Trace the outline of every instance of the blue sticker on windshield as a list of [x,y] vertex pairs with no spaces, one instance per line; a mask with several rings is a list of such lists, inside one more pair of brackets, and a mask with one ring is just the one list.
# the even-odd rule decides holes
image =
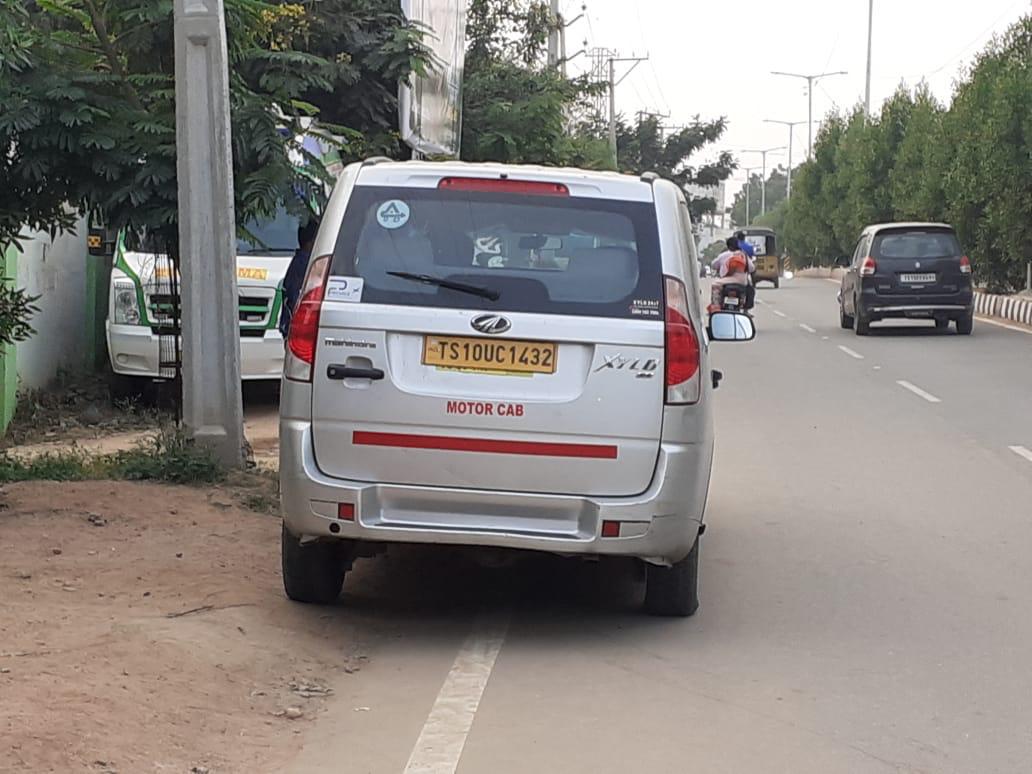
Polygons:
[[398,200],[392,200],[383,203],[377,210],[377,220],[381,227],[392,230],[403,227],[409,221],[410,213],[410,208],[404,201]]

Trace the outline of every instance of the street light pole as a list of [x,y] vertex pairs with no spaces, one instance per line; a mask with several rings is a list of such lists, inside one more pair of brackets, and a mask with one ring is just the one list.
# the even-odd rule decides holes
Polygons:
[[807,81],[808,103],[808,150],[807,157],[808,161],[812,156],[813,142],[813,86],[820,80],[827,77],[842,75],[848,75],[847,71],[828,72],[816,74],[802,74],[777,71],[771,71],[772,75],[802,79]]
[[757,168],[744,168],[743,170],[746,174],[745,197],[745,223],[744,227],[748,228],[751,224],[751,217],[750,213],[751,207],[751,175]]
[[871,85],[872,63],[873,14],[873,6],[874,0],[869,0],[869,15],[866,71],[865,106],[865,115],[871,116]]
[[174,0],[174,21],[180,289],[182,301],[182,369],[183,419],[188,433],[198,443],[208,447],[222,464],[234,468],[242,465],[244,449],[236,261],[236,233],[233,189],[227,41],[223,0]]
[[767,154],[777,152],[784,150],[784,146],[780,146],[775,148],[763,149],[745,150],[744,153],[757,153],[761,154],[762,160],[761,195],[761,216],[766,213],[766,204],[765,191],[767,172]]
[[788,152],[788,166],[786,188],[786,199],[790,199],[793,163],[794,126],[806,123],[802,121],[793,122],[780,120],[764,119],[765,123],[777,124],[787,126],[789,131]]

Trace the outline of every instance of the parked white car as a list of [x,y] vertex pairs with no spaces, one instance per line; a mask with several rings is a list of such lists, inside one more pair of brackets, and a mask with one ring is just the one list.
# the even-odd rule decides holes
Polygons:
[[[370,162],[346,168],[331,197],[289,335],[281,401],[282,561],[286,594],[296,601],[325,603],[335,600],[354,558],[393,543],[455,544],[536,550],[565,555],[636,557],[647,564],[646,608],[656,614],[691,615],[696,609],[698,562],[713,452],[712,394],[719,376],[711,372],[695,242],[685,197],[674,184],[657,178],[519,166]],[[712,318],[712,338],[747,340],[755,335],[748,317],[722,313]]]

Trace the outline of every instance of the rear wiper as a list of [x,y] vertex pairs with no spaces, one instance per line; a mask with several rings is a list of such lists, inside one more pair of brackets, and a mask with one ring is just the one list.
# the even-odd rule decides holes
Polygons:
[[500,297],[500,292],[492,289],[480,286],[447,280],[429,275],[398,271],[387,271],[387,275],[408,280],[416,281],[426,284],[475,295],[496,302]]

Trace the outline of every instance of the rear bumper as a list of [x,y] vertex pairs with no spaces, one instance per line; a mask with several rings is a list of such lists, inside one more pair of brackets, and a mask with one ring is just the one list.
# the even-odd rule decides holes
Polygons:
[[[380,543],[408,543],[485,546],[539,551],[565,555],[630,556],[666,566],[685,557],[694,543],[705,512],[713,448],[703,444],[663,445],[651,487],[641,495],[624,498],[552,495],[369,483],[330,478],[318,471],[309,422],[283,419],[280,425],[280,475],[283,518],[289,531],[298,536],[348,539]],[[621,537],[601,538],[601,527],[604,520],[621,521]],[[354,504],[354,522],[337,519],[338,503]]]
[[[159,337],[147,326],[117,325],[107,322],[107,340],[110,365],[115,373],[124,376],[152,379],[162,378],[159,366]],[[241,374],[243,380],[272,380],[281,378],[284,358],[284,345],[282,337],[278,330],[268,330],[262,338],[252,337],[241,337]]]
[[874,319],[947,316],[952,318],[961,317],[974,311],[973,293],[969,290],[948,294],[905,294],[894,295],[880,294],[871,289],[864,289],[860,299],[860,306],[863,314]]

